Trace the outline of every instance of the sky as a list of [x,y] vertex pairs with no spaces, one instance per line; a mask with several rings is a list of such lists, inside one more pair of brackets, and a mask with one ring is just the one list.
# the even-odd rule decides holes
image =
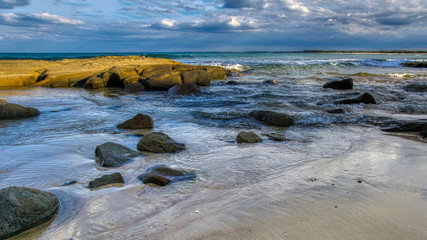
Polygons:
[[294,51],[310,49],[335,50],[358,50],[427,49],[427,0],[253,0],[74,0],[0,0],[0,52],[174,52],[197,51]]

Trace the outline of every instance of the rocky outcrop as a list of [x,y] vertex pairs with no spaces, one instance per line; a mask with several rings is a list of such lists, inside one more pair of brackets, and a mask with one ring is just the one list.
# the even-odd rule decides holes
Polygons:
[[294,123],[293,119],[288,115],[284,113],[280,113],[271,111],[262,110],[260,111],[254,111],[249,114],[251,116],[258,120],[267,124],[272,125],[286,127],[293,125]]
[[173,152],[180,151],[185,149],[185,144],[179,143],[174,140],[167,135],[163,133],[159,132],[153,132],[143,136],[143,138],[139,141],[137,145],[137,149],[141,151],[145,151],[157,153],[168,153]]
[[114,173],[110,175],[105,175],[99,178],[97,178],[89,182],[88,187],[89,188],[98,188],[109,184],[124,183],[124,180],[121,174],[119,173]]
[[59,202],[56,196],[53,194],[29,188],[19,187],[7,187],[9,188],[0,189],[0,239],[5,239],[49,221],[55,214],[59,206]]
[[170,183],[172,183],[178,181],[191,180],[197,178],[196,174],[192,171],[188,171],[184,170],[170,168],[165,165],[157,165],[148,169],[147,172],[139,176],[138,175],[138,179],[142,181],[145,185],[150,183],[155,184],[160,186],[164,186]]
[[342,79],[334,79],[329,81],[323,85],[323,88],[330,88],[340,90],[344,90],[353,89],[353,79],[351,78],[344,78]]
[[168,90],[168,94],[171,95],[186,95],[201,94],[202,92],[201,88],[196,85],[192,83],[183,83],[185,84],[180,84],[173,87]]
[[133,150],[119,144],[114,143],[110,142],[107,142],[103,144],[96,147],[95,154],[99,159],[100,161],[100,165],[104,167],[118,167],[122,165],[131,160],[133,159],[131,158],[137,157],[141,155],[139,152]]
[[143,83],[147,90],[167,90],[171,87],[183,83],[183,77],[185,81],[195,81],[195,84],[202,86],[208,86],[211,80],[222,80],[226,78],[227,74],[227,70],[223,68],[214,66],[198,66],[181,64],[178,62],[166,59],[139,57],[141,56],[106,56],[84,59],[65,59],[57,61],[27,60],[0,60],[0,88],[7,87],[39,86],[50,87],[84,87],[91,89],[106,87],[122,87],[139,82]]
[[125,129],[149,129],[153,128],[153,121],[151,117],[147,115],[142,114],[138,114],[132,118],[122,123],[117,125],[118,128]]
[[0,100],[0,119],[16,119],[32,117],[37,116],[40,114],[39,110],[29,107],[25,107],[17,104],[9,103],[4,100]]
[[358,104],[362,103],[367,104],[377,104],[377,100],[369,93],[365,92],[365,93],[357,95],[357,96],[350,98],[348,98],[338,99],[333,102],[336,104]]
[[244,131],[242,132],[241,132],[237,135],[236,140],[239,143],[252,143],[261,142],[262,140],[258,135],[251,131],[250,132]]
[[401,64],[406,67],[421,68],[427,68],[427,61],[420,62],[416,61],[418,62],[406,62]]
[[406,91],[413,92],[427,92],[427,82],[421,82],[417,83],[411,83],[404,86],[404,88]]

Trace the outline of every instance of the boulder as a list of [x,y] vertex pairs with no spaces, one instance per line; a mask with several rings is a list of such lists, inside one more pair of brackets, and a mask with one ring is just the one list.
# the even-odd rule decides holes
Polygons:
[[29,188],[19,187],[9,187],[0,189],[0,239],[5,239],[47,222],[54,216],[59,206],[59,202],[56,196],[53,194]]
[[333,114],[340,114],[345,113],[345,110],[341,108],[329,108],[325,110],[327,112]]
[[427,68],[427,61],[420,62],[416,61],[417,62],[406,62],[401,64],[406,67],[421,68]]
[[99,178],[97,178],[89,182],[88,187],[89,188],[97,188],[110,184],[120,183],[124,183],[124,180],[121,174],[119,173],[114,173],[110,175],[105,175]]
[[173,87],[168,90],[168,94],[171,95],[186,95],[201,94],[202,92],[200,87],[192,83],[183,83],[185,84],[180,84]]
[[227,78],[228,71],[224,68],[215,66],[206,66],[201,68],[206,71],[210,76],[210,79],[215,80],[223,80]]
[[404,86],[404,88],[406,91],[413,92],[427,92],[427,82],[422,82],[418,83],[411,83]]
[[188,171],[184,170],[170,168],[165,165],[155,165],[147,170],[147,172],[137,177],[145,184],[152,183],[160,186],[164,186],[170,183],[172,183],[178,181],[191,180],[197,178],[196,174],[192,171]]
[[345,78],[341,79],[337,79],[331,80],[324,84],[323,87],[324,88],[330,88],[334,89],[341,90],[353,89],[353,79],[351,78]]
[[231,85],[237,85],[242,84],[240,82],[232,80],[228,81],[224,84]]
[[173,152],[183,150],[185,149],[185,144],[179,143],[174,140],[167,135],[163,133],[159,132],[153,132],[143,136],[143,138],[139,141],[137,145],[137,149],[141,151],[146,151],[150,152],[159,153]]
[[271,111],[262,110],[260,111],[254,111],[249,114],[249,115],[253,117],[259,121],[266,123],[270,125],[280,126],[287,127],[293,125],[294,123],[293,119],[288,115],[284,113],[280,113]]
[[146,90],[144,86],[139,82],[133,82],[135,83],[125,84],[124,87],[124,91],[129,93],[133,93],[142,92]]
[[116,126],[119,128],[124,129],[149,129],[153,128],[153,121],[151,117],[147,115],[142,114],[138,114],[131,119],[130,119]]
[[239,143],[252,143],[261,142],[262,140],[258,135],[251,131],[250,132],[244,131],[242,132],[241,132],[237,135],[236,140]]
[[181,74],[183,83],[191,83],[195,84],[199,86],[209,86],[210,84],[210,74],[207,72],[203,70],[194,70],[186,72],[185,72]]
[[264,83],[262,84],[276,85],[277,85],[277,81],[275,80],[267,80],[262,82]]
[[368,104],[377,104],[377,102],[375,98],[369,93],[365,92],[365,93],[358,95],[354,97],[350,98],[339,99],[334,101],[335,104],[357,104],[361,103]]
[[139,152],[133,150],[119,144],[114,143],[110,142],[107,142],[103,144],[96,147],[95,154],[100,160],[101,161],[100,165],[104,167],[118,167],[124,164],[132,159],[132,158],[137,157],[141,155]]
[[40,111],[34,108],[29,107],[25,107],[17,104],[9,103],[4,100],[0,100],[0,119],[16,119],[32,117],[40,115]]
[[105,83],[105,86],[110,87],[123,87],[123,82],[122,80],[129,76],[133,76],[131,75],[137,76],[137,70],[132,66],[124,66],[120,67],[114,67],[110,68],[107,72],[104,73],[102,77]]
[[267,136],[270,140],[278,142],[281,142],[289,140],[291,139],[286,138],[284,135],[276,133],[269,133],[264,135]]
[[161,65],[145,66],[143,70],[142,70],[140,74],[142,79],[147,79],[160,74],[167,72],[171,72],[173,66],[169,64],[164,64],[166,65]]
[[157,75],[152,76],[146,80],[144,82],[144,86],[150,90],[168,90],[172,87],[179,84],[182,84],[181,75],[176,71],[171,71],[167,72],[164,72]]
[[93,89],[104,88],[105,86],[105,84],[104,79],[97,76],[92,76],[85,82],[84,87],[84,88],[89,89]]
[[140,78],[140,76],[138,75],[132,75],[125,77],[122,81],[123,85],[132,84],[138,82],[139,82]]

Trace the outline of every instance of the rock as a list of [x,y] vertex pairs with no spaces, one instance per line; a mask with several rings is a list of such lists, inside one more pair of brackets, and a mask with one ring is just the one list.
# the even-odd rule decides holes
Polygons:
[[181,74],[183,83],[191,83],[195,84],[199,86],[209,86],[210,84],[210,74],[207,72],[203,70],[194,70],[186,72],[185,72]]
[[166,72],[171,72],[173,66],[169,64],[165,65],[161,65],[145,66],[141,73],[140,74],[142,79],[147,79],[152,77],[158,75],[162,74]]
[[0,100],[0,119],[16,119],[32,117],[40,115],[40,111],[34,108],[29,107],[25,107],[17,104],[9,103],[4,100]]
[[147,89],[152,90],[168,90],[172,87],[176,85],[182,84],[181,75],[176,71],[170,71],[168,72],[164,72],[157,75],[152,76],[148,79],[143,82],[144,85]]
[[334,89],[341,90],[353,89],[353,79],[351,78],[344,78],[342,79],[337,79],[329,81],[323,85],[323,88],[330,88]]
[[163,133],[159,132],[154,132],[144,135],[143,138],[138,142],[137,146],[137,149],[141,151],[146,151],[150,152],[159,153],[173,152],[183,150],[185,149],[185,144],[179,143],[174,140],[167,135]]
[[241,84],[237,81],[231,80],[229,81],[228,81],[224,84],[231,85],[237,85]]
[[106,87],[123,87],[123,80],[128,77],[131,76],[135,76],[135,78],[139,78],[138,74],[137,76],[137,71],[134,66],[123,66],[119,67],[113,67],[103,74],[103,78]]
[[341,108],[328,108],[330,109],[326,109],[325,111],[332,114],[340,114],[345,113],[345,110]]
[[8,238],[49,221],[55,214],[59,206],[59,202],[56,196],[53,194],[29,188],[19,187],[9,187],[0,189],[0,239]]
[[133,93],[142,92],[146,90],[144,86],[139,82],[135,82],[135,83],[126,84],[124,85],[124,89],[126,92]]
[[269,133],[267,134],[263,134],[266,136],[271,140],[274,141],[281,142],[289,140],[290,139],[287,139],[284,135],[276,133]]
[[427,61],[422,61],[424,62],[407,62],[401,64],[406,67],[421,68],[427,68]]
[[420,133],[420,134],[423,138],[427,138],[427,130],[425,130]]
[[245,131],[241,132],[237,135],[236,139],[238,143],[252,143],[261,142],[262,140],[258,135],[251,131],[252,132],[248,132]]
[[93,76],[89,78],[84,85],[84,88],[87,89],[93,89],[104,88],[105,86],[104,79],[96,76]]
[[222,80],[226,79],[228,71],[224,68],[215,66],[206,66],[202,68],[210,75],[210,79],[215,80]]
[[191,180],[196,178],[197,177],[194,172],[177,169],[170,168],[165,165],[157,165],[148,169],[147,172],[137,177],[145,184],[152,183],[160,186],[164,186],[170,183],[172,183],[178,181]]
[[105,175],[99,178],[97,178],[89,182],[88,187],[89,188],[97,188],[110,184],[120,183],[124,183],[124,180],[121,174],[119,173],[114,173],[110,175]]
[[393,123],[387,126],[382,127],[381,129],[382,131],[391,132],[420,132],[427,131],[427,120],[412,120],[408,121],[401,121],[397,123]]
[[288,115],[284,113],[279,113],[271,111],[262,110],[260,111],[254,111],[249,114],[249,115],[253,117],[259,121],[261,121],[271,125],[287,127],[293,125],[294,123],[293,119]]
[[95,153],[97,157],[101,160],[101,164],[100,165],[104,167],[117,167],[122,165],[129,161],[133,158],[142,155],[138,152],[133,150],[119,144],[114,143],[110,142],[107,142],[103,144],[96,147]]
[[168,94],[171,95],[186,95],[201,94],[202,92],[201,88],[196,85],[192,83],[183,83],[185,84],[180,84],[173,87],[168,90]]
[[277,81],[275,80],[267,80],[262,83],[264,84],[277,85]]
[[404,86],[404,88],[406,91],[413,92],[426,92],[427,90],[427,82],[421,82],[419,83],[411,83]]
[[131,119],[130,119],[116,126],[119,128],[124,129],[149,129],[153,128],[153,121],[151,117],[147,115],[142,114],[138,114]]
[[139,175],[138,178],[140,180],[145,184],[151,183],[154,184],[161,186],[165,186],[171,182],[171,179],[168,178],[158,174],[150,173],[144,173],[146,174]]
[[361,103],[368,104],[377,104],[377,102],[375,98],[369,93],[365,92],[365,93],[359,95],[352,98],[348,98],[340,99],[334,101],[335,104],[357,104]]
[[123,85],[131,84],[139,82],[140,78],[141,79],[139,75],[132,75],[125,77],[122,81]]

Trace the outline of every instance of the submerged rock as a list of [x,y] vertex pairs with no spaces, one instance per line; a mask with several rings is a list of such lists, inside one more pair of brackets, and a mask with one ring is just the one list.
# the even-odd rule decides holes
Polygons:
[[170,183],[177,182],[175,181],[191,180],[197,178],[196,174],[192,171],[187,171],[178,169],[174,169],[166,166],[167,165],[157,165],[148,169],[147,172],[137,177],[145,184],[152,183],[160,186],[164,186]]
[[151,117],[147,115],[142,114],[138,114],[132,118],[122,123],[117,125],[118,128],[125,129],[149,129],[153,128],[153,121]]
[[201,88],[196,85],[192,83],[183,83],[185,84],[180,84],[173,87],[169,89],[168,94],[171,95],[185,95],[200,94],[202,93]]
[[344,90],[353,89],[353,79],[351,78],[345,78],[341,79],[337,79],[331,80],[324,84],[323,87],[324,88],[330,88],[340,90]]
[[4,100],[0,100],[0,119],[16,119],[32,117],[40,115],[40,111],[34,108],[29,107],[25,107],[17,104],[11,103],[9,103]]
[[422,61],[424,62],[407,62],[401,64],[406,67],[421,68],[427,68],[427,61]]
[[146,90],[144,86],[139,82],[135,82],[133,83],[129,83],[124,85],[124,88],[125,92],[132,93],[142,92]]
[[387,126],[382,127],[381,129],[382,131],[391,132],[422,132],[427,131],[427,120],[413,120],[409,121],[403,121],[396,123],[391,124]]
[[114,143],[110,142],[107,142],[103,144],[96,147],[95,153],[97,157],[101,160],[101,164],[100,165],[104,167],[118,167],[124,164],[129,161],[133,158],[142,155],[138,152],[133,150],[119,144]]
[[333,114],[340,114],[345,113],[345,110],[341,108],[329,108],[325,110],[327,112]]
[[236,140],[239,143],[252,143],[261,142],[262,140],[258,135],[251,131],[249,132],[244,131],[242,132],[241,132],[237,135]]
[[185,144],[177,142],[164,133],[158,132],[153,132],[145,135],[143,137],[138,143],[137,145],[137,149],[141,151],[145,151],[157,153],[162,153],[180,151],[185,149]]
[[249,114],[251,116],[258,120],[266,123],[271,125],[287,127],[293,125],[294,123],[293,119],[288,115],[284,113],[280,113],[271,111],[262,110],[260,111],[254,111]]
[[53,194],[29,188],[19,187],[9,187],[0,189],[0,239],[8,238],[49,221],[55,214],[59,206],[59,202],[56,196]]
[[277,81],[275,80],[267,80],[263,82],[263,84],[276,85],[277,85]]
[[284,135],[276,133],[269,133],[265,134],[262,134],[266,136],[271,140],[274,141],[281,142],[289,140],[289,139],[284,136]]
[[377,104],[377,102],[375,98],[369,93],[365,92],[365,93],[359,95],[352,98],[348,98],[340,99],[334,101],[335,104],[357,104],[361,103],[368,104]]
[[110,175],[105,175],[99,178],[97,178],[89,182],[88,187],[89,188],[98,188],[109,184],[120,183],[124,183],[124,180],[121,174],[119,173],[114,173]]
[[404,88],[406,91],[413,92],[427,92],[427,82],[422,82],[418,83],[411,83],[404,86]]

